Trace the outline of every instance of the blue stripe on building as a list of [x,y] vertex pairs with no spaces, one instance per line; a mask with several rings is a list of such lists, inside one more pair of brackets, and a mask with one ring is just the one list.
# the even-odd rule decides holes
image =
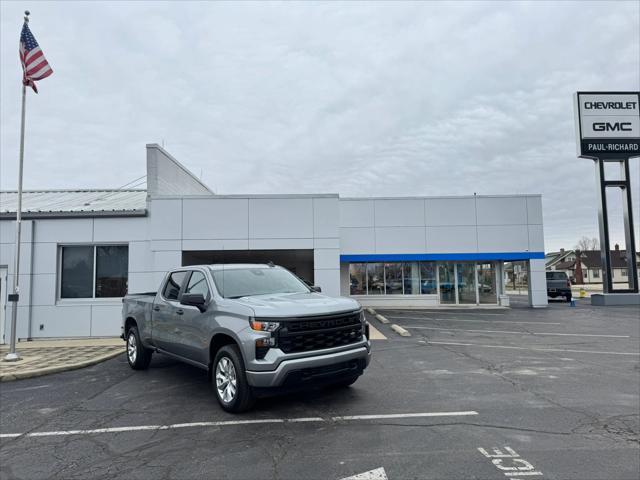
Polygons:
[[340,255],[340,262],[345,263],[372,262],[397,262],[420,261],[511,261],[537,259],[545,259],[545,252],[539,252],[497,252],[475,253],[436,253],[414,254],[352,254]]

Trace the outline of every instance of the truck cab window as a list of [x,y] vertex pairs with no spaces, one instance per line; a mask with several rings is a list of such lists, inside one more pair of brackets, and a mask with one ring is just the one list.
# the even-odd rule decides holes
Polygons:
[[199,271],[194,271],[191,276],[185,291],[185,293],[198,294],[202,294],[207,301],[209,297],[209,290],[207,282],[205,277],[203,273]]
[[175,272],[170,275],[168,280],[163,291],[163,295],[165,299],[170,300],[177,300],[178,298],[181,286],[186,276],[187,272],[183,271]]

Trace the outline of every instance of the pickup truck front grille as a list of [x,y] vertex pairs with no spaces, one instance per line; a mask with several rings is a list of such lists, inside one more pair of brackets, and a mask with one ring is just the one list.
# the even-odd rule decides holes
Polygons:
[[364,333],[359,312],[351,312],[344,314],[313,317],[303,317],[281,321],[281,326],[277,333],[277,346],[285,353],[296,353],[331,348],[346,345],[360,341]]

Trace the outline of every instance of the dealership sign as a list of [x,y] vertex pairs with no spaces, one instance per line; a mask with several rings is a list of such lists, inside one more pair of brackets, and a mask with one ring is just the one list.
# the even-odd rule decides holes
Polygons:
[[640,92],[577,92],[574,96],[574,104],[576,119],[578,156],[590,158],[617,159],[640,156]]

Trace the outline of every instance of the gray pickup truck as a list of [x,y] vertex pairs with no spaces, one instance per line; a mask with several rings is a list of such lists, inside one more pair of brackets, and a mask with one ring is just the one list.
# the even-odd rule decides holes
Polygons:
[[232,265],[204,265],[179,268],[167,273],[158,292],[127,295],[123,300],[122,337],[125,341],[128,364],[135,370],[148,368],[153,351],[165,354],[208,371],[219,403],[225,411],[240,412],[249,409],[257,396],[310,385],[329,384],[348,386],[355,382],[369,364],[371,353],[368,324],[359,304],[353,299],[328,297],[319,293],[320,289],[306,284],[286,269],[269,264],[236,264]]

